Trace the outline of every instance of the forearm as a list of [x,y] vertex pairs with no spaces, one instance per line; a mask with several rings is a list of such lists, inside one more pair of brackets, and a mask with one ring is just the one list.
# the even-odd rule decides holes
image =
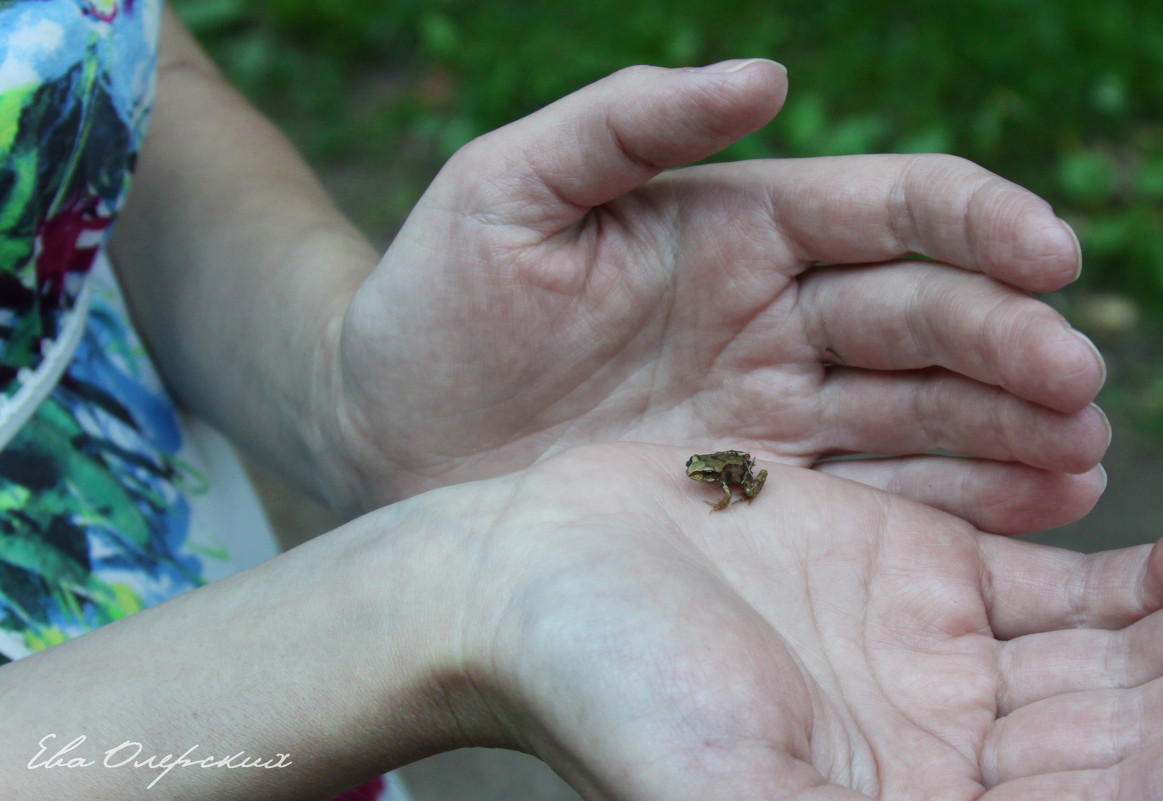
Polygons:
[[219,77],[216,69],[170,13],[163,27],[156,107],[130,199],[118,224],[110,250],[136,318],[167,379],[183,401],[301,486],[325,497],[331,493],[321,476],[323,409],[331,408],[332,364],[330,347],[351,294],[377,261],[377,254],[337,210],[292,146]]
[[[437,587],[450,559],[437,548],[448,541],[407,521],[412,536],[399,533],[394,513],[365,517],[263,565],[0,668],[0,786],[10,799],[317,799],[438,749],[458,746],[447,710],[449,686],[441,683],[457,664]],[[226,769],[180,764],[161,775],[160,758],[219,761],[240,753],[234,767],[247,760],[269,761],[270,769]],[[80,737],[85,739],[54,762],[53,756]],[[155,768],[133,764],[156,755]]]

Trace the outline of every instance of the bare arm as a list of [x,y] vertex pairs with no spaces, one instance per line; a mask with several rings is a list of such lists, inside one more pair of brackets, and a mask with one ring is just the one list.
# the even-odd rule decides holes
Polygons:
[[336,208],[288,141],[232,89],[168,9],[162,33],[156,106],[131,197],[114,234],[111,251],[137,321],[179,398],[304,488],[326,496],[313,467],[322,450],[319,407],[326,408],[333,380],[322,343],[338,326],[351,295],[378,260],[377,254]]
[[[0,668],[0,786],[4,799],[258,799],[320,799],[430,752],[436,743],[450,744],[446,697],[435,679],[458,661],[440,656],[450,624],[438,610],[447,594],[432,591],[449,572],[448,557],[432,529],[389,509],[361,519],[257,567]],[[217,761],[243,752],[231,766],[259,759],[273,767],[244,769],[179,764],[163,774],[162,758]],[[124,763],[156,757],[154,766]]]

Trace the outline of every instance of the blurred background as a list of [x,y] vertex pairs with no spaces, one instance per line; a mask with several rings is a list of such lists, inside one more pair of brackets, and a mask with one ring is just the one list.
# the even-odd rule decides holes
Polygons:
[[[753,55],[774,58],[788,66],[791,88],[786,108],[771,125],[728,149],[720,158],[792,157],[877,152],[946,152],[966,157],[1043,195],[1078,232],[1086,253],[1083,279],[1048,300],[1104,350],[1110,377],[1100,400],[1116,430],[1106,462],[1111,484],[1095,512],[1083,522],[1038,538],[1086,550],[1148,542],[1163,535],[1163,144],[1163,4],[1152,0],[1108,0],[1102,4],[1055,0],[967,0],[954,4],[917,0],[592,0],[577,4],[534,0],[172,0],[174,6],[242,91],[292,136],[342,206],[375,243],[384,247],[444,160],[462,144],[624,66],[640,63],[679,67]],[[417,769],[418,798],[570,798],[569,794],[519,758],[478,752]],[[290,543],[332,527],[334,519],[257,470],[274,521]]]

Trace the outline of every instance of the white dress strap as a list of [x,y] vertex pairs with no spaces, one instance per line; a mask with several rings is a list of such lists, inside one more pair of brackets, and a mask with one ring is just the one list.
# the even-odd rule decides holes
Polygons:
[[87,323],[92,291],[91,281],[86,280],[57,337],[42,344],[42,362],[34,369],[22,368],[17,375],[16,382],[19,386],[15,394],[5,397],[0,395],[0,451],[4,448],[31,417],[57,384],[70,363],[82,339]]

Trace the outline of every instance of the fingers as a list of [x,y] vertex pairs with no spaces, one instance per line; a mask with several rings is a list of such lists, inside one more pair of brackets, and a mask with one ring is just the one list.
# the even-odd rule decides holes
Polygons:
[[1060,411],[1076,411],[1092,401],[1106,378],[1102,359],[1093,345],[1047,305],[1013,288],[951,267],[916,261],[873,267],[832,268],[811,273],[802,279],[801,303],[809,336],[822,360],[877,370],[913,370],[937,365],[989,385],[998,386],[1018,396]]
[[1163,680],[1128,690],[1103,690],[1062,695],[1020,708],[997,722],[982,751],[981,763],[985,784],[994,785],[1023,777],[1071,771],[1082,771],[1109,768],[1141,753],[1163,753],[1163,729],[1157,724],[1163,717]]
[[1163,713],[1163,613],[1155,613],[1120,631],[1062,630],[1024,636],[1001,646],[998,670],[1002,678],[998,701],[998,721],[987,737],[981,752],[983,779],[988,786],[1001,785],[1028,786],[1028,781],[1046,781],[1059,774],[1071,773],[1081,788],[1083,772],[1106,771],[1108,780],[1120,775],[1133,782],[1141,780],[1144,754],[1159,762],[1163,754],[1163,731],[1158,725]]
[[1135,756],[1109,768],[1077,771],[1067,771],[1023,777],[1001,784],[979,797],[978,801],[1044,801],[1049,798],[1058,801],[1152,801],[1160,797],[1159,788],[1163,786],[1163,749],[1155,749]]
[[963,159],[929,156],[869,156],[772,162],[748,165],[749,180],[769,188],[776,224],[784,236],[794,242],[803,261],[847,264],[887,261],[912,253],[985,274],[1030,291],[1041,292],[1056,290],[1078,277],[1082,255],[1074,232],[1056,217],[1048,204],[1033,194]]
[[1163,614],[1156,613],[1124,629],[1113,631],[1070,629],[1027,635],[1008,642],[1001,647],[999,669],[1004,679],[998,702],[998,715],[1007,715],[1017,709],[1054,696],[1098,689],[1123,689],[1136,687],[1163,677]]
[[487,215],[492,220],[532,228],[547,236],[573,226],[590,209],[626,193],[663,170],[703,159],[769,122],[782,105],[787,86],[785,69],[773,62],[751,59],[692,69],[637,67],[622,70],[565,98],[532,115],[478,139],[458,153],[449,167],[472,174],[474,195],[467,204],[467,212]]
[[1115,629],[1128,625],[1163,607],[1163,543],[1088,555],[996,537],[983,537],[980,545],[984,565],[983,590],[992,628],[998,638],[1009,639],[1028,634],[1070,627]]
[[1097,466],[1110,444],[1111,427],[1099,407],[1091,405],[1071,414],[1053,411],[1015,397],[998,388],[986,386],[941,370],[889,373],[839,369],[828,376],[820,395],[821,419],[816,441],[819,452],[868,453],[923,453],[940,450],[986,459],[1013,461],[1048,470],[1075,473],[1087,472]]
[[817,463],[815,469],[865,484],[937,508],[966,520],[982,531],[1006,535],[1031,533],[1070,523],[1082,518],[1093,508],[1106,485],[1105,474],[1100,467],[1079,475],[1041,470],[1013,463],[939,456],[915,456],[895,458],[840,460]]

